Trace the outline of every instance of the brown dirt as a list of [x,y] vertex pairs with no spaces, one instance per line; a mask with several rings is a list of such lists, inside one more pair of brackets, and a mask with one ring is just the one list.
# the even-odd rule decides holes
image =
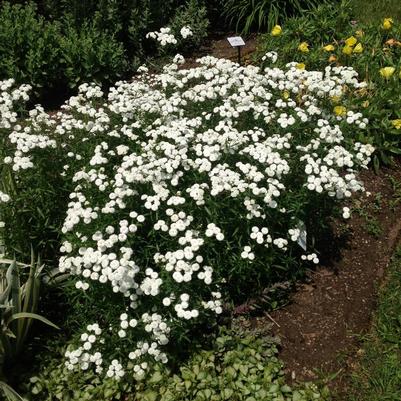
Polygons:
[[[192,68],[197,66],[196,59],[203,56],[208,55],[219,58],[223,58],[235,61],[238,59],[237,53],[237,49],[231,47],[231,46],[227,40],[228,37],[234,36],[238,36],[238,34],[232,33],[217,34],[209,38],[204,46],[203,46],[196,52],[191,57],[187,58],[183,68]],[[243,36],[246,45],[241,48],[241,59],[244,64],[248,63],[251,55],[255,52],[257,43],[257,35],[251,35],[247,37]]]
[[[339,255],[332,262],[320,267],[311,274],[307,284],[301,284],[293,296],[289,305],[263,318],[257,318],[252,322],[255,329],[260,329],[264,325],[273,325],[273,333],[281,338],[281,351],[280,356],[286,367],[286,372],[290,378],[298,380],[312,380],[329,373],[338,373],[329,385],[338,390],[346,386],[346,379],[355,364],[358,353],[358,337],[370,329],[372,313],[375,309],[378,286],[385,273],[401,231],[401,205],[397,205],[394,210],[389,209],[394,196],[389,179],[389,175],[401,181],[401,166],[397,165],[397,169],[389,170],[384,169],[377,176],[371,171],[366,171],[362,175],[366,188],[372,194],[354,202],[353,206],[365,211],[379,221],[382,233],[376,237],[366,231],[366,218],[354,212],[347,229],[349,239]],[[342,237],[344,227],[339,224],[335,228],[335,241]],[[322,252],[333,252],[330,244]],[[375,200],[376,194],[381,194],[381,203]]]

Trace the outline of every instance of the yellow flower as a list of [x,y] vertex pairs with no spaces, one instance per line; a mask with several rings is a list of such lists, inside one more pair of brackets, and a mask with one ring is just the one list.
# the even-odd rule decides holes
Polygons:
[[333,110],[336,115],[338,116],[342,116],[346,115],[347,111],[346,107],[342,106],[335,106]]
[[347,55],[351,55],[353,51],[353,48],[351,46],[345,45],[342,51],[342,52]]
[[333,62],[337,61],[337,57],[335,55],[331,55],[328,60],[329,62]]
[[283,93],[283,97],[286,101],[290,96],[290,95],[289,91],[285,90]]
[[383,22],[382,27],[384,30],[388,30],[391,29],[391,28],[393,24],[393,19],[391,18],[384,18]]
[[304,63],[298,63],[296,66],[297,69],[301,70],[305,70],[306,66]]
[[347,46],[351,47],[353,46],[357,43],[357,39],[353,36],[352,36],[345,40],[346,47]]
[[362,30],[359,30],[355,32],[355,36],[358,38],[359,38],[363,37],[364,33]]
[[299,50],[304,53],[310,52],[309,51],[309,44],[307,42],[303,42],[298,46],[298,50]]
[[330,99],[331,99],[333,103],[339,103],[341,99],[341,96],[331,96]]
[[369,106],[370,102],[367,100],[362,103],[362,107],[367,108]]
[[388,79],[394,74],[395,70],[395,68],[393,67],[385,67],[380,69],[380,75],[386,79]]
[[362,53],[363,49],[363,47],[361,43],[359,43],[354,47],[353,52],[354,53]]
[[282,31],[282,29],[280,25],[275,25],[272,30],[271,33],[272,36],[277,36],[281,35]]
[[335,49],[335,47],[331,44],[324,46],[323,49],[328,52],[334,51]]
[[396,119],[391,121],[393,126],[394,126],[394,128],[398,130],[401,129],[401,119]]

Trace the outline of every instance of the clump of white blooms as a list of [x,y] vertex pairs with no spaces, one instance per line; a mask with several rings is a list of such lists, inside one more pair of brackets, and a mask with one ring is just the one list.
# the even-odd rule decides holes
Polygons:
[[[177,40],[169,27],[162,27],[159,31],[155,31],[147,33],[146,38],[151,38],[156,40],[163,47],[169,44],[170,44],[174,45],[178,43]],[[187,30],[183,32],[187,33]]]
[[189,26],[185,26],[181,28],[180,32],[181,36],[185,39],[188,37],[193,36],[193,33],[190,27]]
[[[307,252],[297,243],[301,233],[293,222],[305,221],[305,231],[312,229],[321,204],[336,203],[365,188],[357,176],[358,170],[367,166],[374,148],[354,141],[355,132],[366,127],[367,121],[358,111],[338,121],[327,99],[345,94],[345,90],[362,88],[355,71],[347,67],[327,67],[323,72],[300,70],[292,63],[285,69],[242,66],[227,60],[205,57],[198,60],[201,66],[187,70],[177,69],[182,57],[178,58],[159,75],[149,75],[144,67],[140,78],[131,82],[118,82],[105,99],[102,89],[93,84],[82,85],[77,96],[71,98],[58,113],[51,115],[36,107],[22,128],[16,125],[10,131],[11,149],[7,159],[17,173],[33,169],[42,149],[52,149],[65,163],[59,179],[70,180],[73,186],[65,216],[59,270],[70,274],[78,291],[85,291],[85,299],[92,299],[94,309],[98,308],[99,294],[113,302],[107,313],[99,306],[99,320],[92,323],[70,347],[66,355],[68,368],[94,369],[99,373],[119,379],[129,372],[142,377],[153,361],[167,362],[166,345],[196,322],[206,321],[223,312],[225,283],[236,279],[236,274],[268,276],[275,267],[265,261],[295,260],[318,263],[318,258],[309,242]],[[149,34],[163,45],[176,41],[166,28]],[[6,112],[5,125],[14,123],[13,115]]]

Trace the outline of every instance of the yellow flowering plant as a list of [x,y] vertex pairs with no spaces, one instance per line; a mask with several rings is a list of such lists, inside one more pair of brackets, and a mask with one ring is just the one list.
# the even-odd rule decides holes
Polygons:
[[392,27],[393,23],[393,19],[391,18],[384,18],[382,25],[382,28],[385,30],[390,30]]
[[342,52],[343,54],[350,55],[353,53],[353,48],[350,46],[347,45],[343,47]]
[[363,52],[363,47],[361,43],[359,43],[354,47],[353,52],[354,53],[355,53],[359,54]]
[[345,116],[347,112],[347,110],[345,106],[337,105],[339,106],[335,106],[333,110],[336,115],[339,116]]
[[271,33],[272,36],[280,36],[282,32],[282,29],[280,25],[275,25],[272,30]]
[[345,40],[346,47],[347,46],[352,47],[357,43],[357,39],[353,36],[350,37]]
[[324,45],[323,49],[328,52],[334,51],[335,49],[334,45],[330,44],[329,44],[325,46]]
[[394,128],[398,130],[401,130],[401,119],[395,119],[391,121]]
[[298,50],[304,53],[308,53],[309,51],[309,44],[307,42],[303,42],[298,46]]
[[387,67],[381,68],[379,71],[381,76],[386,79],[389,79],[394,73],[396,69],[394,68],[396,67],[389,66]]

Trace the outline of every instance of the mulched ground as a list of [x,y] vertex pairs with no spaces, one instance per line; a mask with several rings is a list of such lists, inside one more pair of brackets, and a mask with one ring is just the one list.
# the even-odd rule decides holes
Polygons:
[[[395,199],[389,175],[401,182],[401,164],[392,170],[384,169],[377,176],[370,170],[362,173],[362,178],[371,196],[359,198],[353,205],[375,219],[379,224],[373,225],[382,231],[377,237],[368,231],[367,220],[355,212],[345,228],[342,221],[334,228],[335,235],[322,251],[332,255],[330,260],[310,274],[307,284],[301,284],[292,297],[289,305],[266,316],[252,319],[252,327],[261,332],[264,326],[272,327],[273,333],[281,338],[281,348],[280,357],[285,364],[287,376],[294,380],[314,380],[331,372],[336,377],[328,384],[338,390],[345,390],[348,377],[357,360],[359,350],[358,338],[369,330],[373,311],[375,310],[378,288],[384,276],[401,231],[401,202],[394,207],[392,203]],[[337,244],[343,242],[344,232],[347,231],[347,241],[338,249]]]

